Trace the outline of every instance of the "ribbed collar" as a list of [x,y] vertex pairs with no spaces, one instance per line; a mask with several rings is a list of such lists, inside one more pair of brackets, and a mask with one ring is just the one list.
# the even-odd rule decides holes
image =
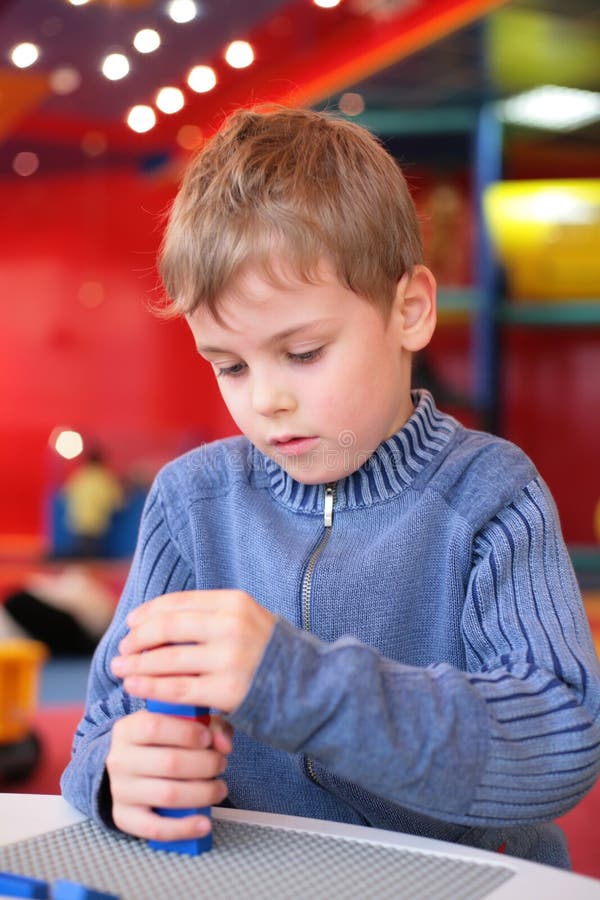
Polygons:
[[[456,429],[456,422],[450,417],[439,412],[430,393],[424,390],[412,391],[412,399],[415,406],[413,413],[402,429],[380,444],[368,460],[352,474],[336,482],[335,510],[352,509],[368,506],[390,499],[404,491],[436,454],[446,446]],[[305,485],[295,480],[273,460],[255,451],[261,458],[261,468],[267,475],[270,491],[275,500],[295,511],[307,513],[323,513],[326,485]]]

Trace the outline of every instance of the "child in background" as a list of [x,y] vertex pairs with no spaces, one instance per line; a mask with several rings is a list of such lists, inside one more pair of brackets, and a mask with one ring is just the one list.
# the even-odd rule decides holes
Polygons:
[[[199,354],[213,367],[224,399],[243,435],[204,446],[176,460],[159,473],[147,501],[133,565],[117,613],[95,656],[85,712],[62,783],[65,798],[104,825],[145,838],[176,840],[207,833],[211,823],[202,815],[170,820],[153,813],[153,806],[185,807],[215,804],[368,825],[472,845],[565,867],[570,865],[564,835],[550,820],[568,811],[592,787],[600,767],[600,670],[553,502],[533,463],[513,444],[466,428],[438,410],[428,391],[411,391],[411,357],[431,340],[435,325],[435,281],[424,266],[417,220],[403,175],[376,139],[356,125],[311,111],[238,112],[192,161],[173,207],[162,250],[162,271],[173,314],[185,316]],[[212,727],[145,711],[146,698],[213,707]]]
[[81,565],[70,565],[59,571],[32,572],[19,589],[9,591],[0,601],[0,639],[14,637],[34,639],[45,643],[53,656],[91,655],[112,619],[117,598],[103,581]]
[[65,498],[67,525],[74,541],[69,556],[84,558],[102,557],[105,553],[104,541],[110,527],[113,515],[123,504],[123,491],[119,480],[106,465],[104,455],[98,447],[88,451],[85,461],[75,469],[66,480],[62,489]]

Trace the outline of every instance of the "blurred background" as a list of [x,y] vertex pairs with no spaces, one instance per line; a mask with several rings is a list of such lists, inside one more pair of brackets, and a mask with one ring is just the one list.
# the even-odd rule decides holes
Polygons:
[[48,500],[76,464],[60,454],[77,453],[61,432],[79,433],[85,445],[100,443],[113,467],[124,477],[144,484],[164,461],[194,445],[234,431],[208,372],[197,364],[183,323],[158,322],[146,309],[158,290],[154,259],[166,210],[186,158],[236,106],[266,101],[307,104],[348,115],[377,133],[403,165],[422,219],[429,262],[440,284],[440,328],[417,374],[442,390],[437,401],[465,420],[517,441],[533,458],[556,496],[566,536],[581,570],[600,569],[595,514],[600,495],[600,256],[599,252],[600,13],[594,0],[517,0],[505,3],[473,0],[295,0],[212,0],[171,2],[144,0],[0,0],[0,397],[0,551],[44,553],[58,540]]
[[[63,575],[65,562],[84,556],[86,571],[116,601],[133,547],[141,507],[150,479],[165,461],[199,443],[235,433],[207,367],[199,363],[183,322],[160,322],[147,308],[160,294],[154,261],[166,212],[186,160],[236,107],[269,101],[331,110],[373,129],[404,167],[422,221],[428,263],[439,281],[439,327],[430,348],[415,364],[415,383],[431,388],[440,406],[471,426],[483,427],[516,442],[531,456],[554,494],[593,628],[600,628],[600,313],[600,10],[595,0],[252,0],[0,0],[0,587],[5,595],[29,584],[32,570]],[[91,554],[75,543],[65,487],[97,448],[122,491],[108,511],[105,531]],[[44,668],[38,734],[54,733],[59,718],[68,732],[80,710],[87,657],[81,654],[84,669]],[[46,742],[46,776],[25,786],[53,791],[62,754]],[[585,848],[582,825],[576,843]],[[579,869],[591,871],[582,854]]]

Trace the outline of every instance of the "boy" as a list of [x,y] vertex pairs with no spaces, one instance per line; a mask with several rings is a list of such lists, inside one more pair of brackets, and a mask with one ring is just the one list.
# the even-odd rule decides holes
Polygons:
[[[373,137],[357,126],[311,111],[238,112],[191,163],[173,208],[162,249],[162,273],[173,312],[184,315],[199,351],[215,371],[225,401],[243,435],[186,454],[161,471],[148,498],[132,568],[118,611],[94,658],[86,710],[62,784],[65,798],[100,822],[144,838],[176,840],[207,833],[209,821],[201,816],[163,820],[151,807],[198,807],[224,802],[239,807],[381,827],[475,845],[565,867],[570,864],[563,835],[549,820],[570,809],[594,783],[600,766],[600,671],[551,497],[530,461],[514,445],[465,428],[437,410],[430,394],[410,391],[411,355],[427,345],[435,326],[435,282],[422,260],[416,215],[399,168]],[[145,711],[147,697],[219,709],[210,727]]]

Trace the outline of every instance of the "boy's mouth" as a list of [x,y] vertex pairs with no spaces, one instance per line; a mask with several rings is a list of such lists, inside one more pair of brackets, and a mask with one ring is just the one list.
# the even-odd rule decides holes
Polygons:
[[316,436],[303,437],[299,436],[283,436],[280,438],[271,439],[270,443],[277,451],[286,455],[298,455],[308,451],[313,448],[318,440]]

